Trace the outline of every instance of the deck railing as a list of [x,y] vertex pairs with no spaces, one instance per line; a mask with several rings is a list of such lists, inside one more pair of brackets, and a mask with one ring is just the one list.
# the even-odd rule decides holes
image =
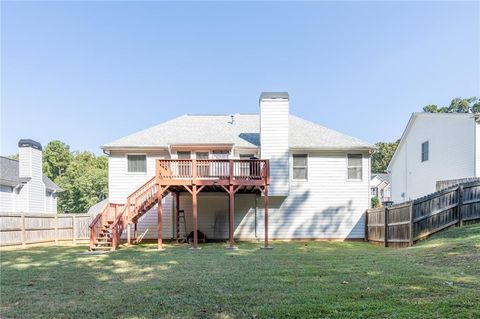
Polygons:
[[269,175],[268,160],[194,160],[158,160],[157,165],[157,174],[160,179],[220,179],[224,180],[228,179],[237,180],[267,180]]

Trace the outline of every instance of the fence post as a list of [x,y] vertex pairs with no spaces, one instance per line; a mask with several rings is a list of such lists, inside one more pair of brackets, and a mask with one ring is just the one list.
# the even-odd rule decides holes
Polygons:
[[457,188],[458,194],[458,203],[457,207],[458,215],[458,226],[461,227],[463,226],[463,212],[462,212],[464,189],[463,190],[463,185],[459,185],[458,190]]
[[386,207],[384,209],[384,247],[388,247],[388,213],[389,209],[390,208]]
[[364,240],[367,241],[368,241],[368,208],[365,212],[365,231]]
[[76,223],[76,219],[74,213],[72,216],[72,241],[75,246],[76,242],[76,235],[75,233],[76,229],[75,225]]
[[410,222],[409,233],[409,246],[413,246],[414,233],[413,228],[414,230],[414,215],[413,213],[414,201],[412,201],[410,202],[409,213]]
[[26,235],[25,218],[25,214],[23,213],[21,213],[21,237],[22,247],[25,247],[26,245]]
[[55,244],[58,244],[58,216],[59,215],[55,214],[54,221],[55,225],[54,234]]

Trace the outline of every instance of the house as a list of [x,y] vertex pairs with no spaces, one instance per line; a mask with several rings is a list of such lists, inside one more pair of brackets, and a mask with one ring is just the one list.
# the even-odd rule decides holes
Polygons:
[[5,157],[0,157],[0,212],[57,213],[57,194],[63,190],[42,173],[42,148],[41,144],[35,141],[27,139],[23,139],[18,142],[19,150],[19,160],[15,160]]
[[397,202],[402,202],[420,197],[436,191],[436,185],[438,181],[459,180],[467,178],[480,177],[480,132],[478,115],[467,113],[413,113],[405,129],[397,149],[387,169],[391,177],[391,183],[392,201]]
[[[136,238],[137,232],[148,238],[176,238],[197,229],[211,239],[229,239],[233,245],[233,236],[238,239],[274,238],[279,239],[359,239],[364,237],[364,213],[370,204],[370,158],[374,145],[321,126],[290,114],[290,101],[288,93],[261,93],[258,114],[210,115],[184,115],[101,146],[109,158],[109,202],[114,205],[124,205],[129,197],[127,206],[115,206],[115,216],[126,210],[148,210],[136,221],[127,223],[127,236],[130,240],[130,224],[134,224]],[[158,177],[161,193],[167,188],[160,210],[153,208],[154,176]],[[177,217],[179,213],[185,215],[185,223]]]
[[388,202],[391,200],[390,181],[390,179],[389,174],[382,173],[382,174],[376,173],[378,174],[373,174],[371,180],[370,185],[371,193],[371,197],[378,197],[378,198],[381,203]]

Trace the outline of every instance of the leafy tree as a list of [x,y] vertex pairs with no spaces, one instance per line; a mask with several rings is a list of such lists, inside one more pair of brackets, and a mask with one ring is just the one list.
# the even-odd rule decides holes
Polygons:
[[469,98],[453,98],[449,106],[438,107],[438,106],[433,104],[425,106],[423,109],[424,112],[433,113],[470,113],[468,112],[476,113],[480,112],[480,97],[471,97]]
[[51,180],[56,180],[58,176],[59,176],[66,171],[72,159],[72,155],[70,152],[70,146],[58,140],[55,140],[48,143],[43,152],[43,168],[44,174],[48,176]]
[[59,196],[59,207],[62,212],[70,213],[71,212],[85,212],[89,207],[106,198],[108,193],[108,185],[107,160],[106,156],[102,156],[96,157],[93,153],[87,152],[76,152],[72,154],[72,158],[65,172],[55,180],[64,190]]
[[395,142],[379,142],[375,144],[377,150],[373,153],[371,161],[372,169],[372,173],[384,173],[386,170],[390,161],[393,156],[398,145],[400,141],[399,139]]
[[19,154],[17,153],[15,154],[13,154],[9,156],[7,157],[14,160],[19,160]]

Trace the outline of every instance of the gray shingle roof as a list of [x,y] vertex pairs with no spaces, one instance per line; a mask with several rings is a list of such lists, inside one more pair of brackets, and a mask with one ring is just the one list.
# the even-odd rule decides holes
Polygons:
[[[19,161],[11,159],[6,157],[0,156],[0,183],[7,185],[14,186],[19,184],[28,182],[31,178],[19,178]],[[59,191],[63,191],[62,189],[47,177],[48,176],[43,175],[43,181],[46,187],[46,189],[50,190]]]
[[372,174],[372,178],[375,178],[373,177],[377,176],[381,179],[388,183],[390,183],[390,175],[385,173],[375,173],[377,174]]
[[[259,126],[259,114],[234,114],[234,124],[231,124],[231,115],[184,115],[150,128],[132,134],[102,146],[103,149],[127,148],[145,148],[166,147],[177,144],[232,144],[236,147],[260,147]],[[289,144],[291,148],[332,149],[373,149],[374,145],[324,127],[290,114]]]

